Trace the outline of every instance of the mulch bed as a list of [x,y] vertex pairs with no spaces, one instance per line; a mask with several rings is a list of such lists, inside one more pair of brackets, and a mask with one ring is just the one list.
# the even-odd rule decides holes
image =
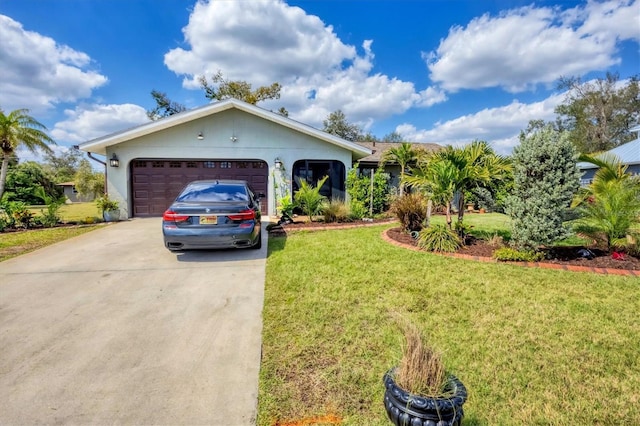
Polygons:
[[[623,269],[628,270],[640,270],[640,259],[626,254],[624,256],[624,260],[616,260],[607,252],[589,247],[589,250],[596,256],[592,259],[586,259],[579,256],[578,251],[585,247],[558,247],[547,251],[546,259],[541,262],[557,264],[579,266],[598,268]],[[485,257],[492,257],[492,254],[496,247],[489,245],[485,240],[473,240],[471,243],[461,248],[458,253],[472,256]],[[416,246],[415,240],[409,235],[405,233],[398,227],[389,230],[387,234],[389,238],[407,245]]]
[[391,223],[395,222],[395,219],[382,218],[382,219],[363,220],[352,222],[328,223],[317,221],[312,222],[300,220],[294,220],[294,222],[270,227],[269,234],[272,237],[286,236],[286,232],[293,232],[301,230],[309,230],[340,229],[364,226],[368,226]]

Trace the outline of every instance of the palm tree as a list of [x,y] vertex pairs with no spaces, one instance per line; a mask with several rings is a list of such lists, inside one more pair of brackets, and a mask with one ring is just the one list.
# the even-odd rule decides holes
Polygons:
[[433,201],[446,207],[447,223],[451,227],[450,211],[455,194],[458,194],[458,221],[462,221],[464,213],[464,191],[480,186],[486,185],[495,180],[503,180],[511,170],[511,166],[508,160],[496,154],[490,146],[484,141],[473,141],[472,143],[463,147],[446,146],[444,149],[426,157],[426,161],[420,161],[412,171],[413,176],[406,176],[405,180],[409,185],[419,187],[426,191]]
[[470,191],[477,187],[482,187],[494,181],[503,180],[511,171],[511,165],[507,159],[496,154],[490,146],[484,141],[474,141],[461,149],[455,149],[451,159],[459,170],[458,179],[455,185],[458,193],[458,222],[463,220],[465,203],[464,196],[465,191]]
[[398,146],[387,150],[382,154],[380,162],[381,168],[385,163],[392,162],[398,164],[400,167],[400,191],[399,195],[402,196],[404,192],[404,187],[405,183],[404,180],[408,167],[418,161],[423,151],[418,149],[413,148],[411,144],[407,142],[403,142]]
[[604,153],[596,156],[592,156],[587,154],[582,154],[578,159],[579,161],[586,162],[596,165],[598,169],[594,175],[592,182],[589,186],[580,189],[572,204],[572,207],[577,207],[590,198],[599,195],[605,194],[607,190],[606,184],[613,181],[621,181],[631,178],[631,174],[627,173],[628,166],[624,164],[616,155],[609,153]]
[[588,236],[599,242],[603,243],[609,251],[615,247],[623,247],[628,246],[630,241],[635,241],[635,245],[640,245],[640,233],[637,228],[640,223],[640,179],[627,173],[627,168],[617,156],[609,154],[604,154],[597,157],[585,155],[580,157],[580,161],[586,161],[599,166],[591,184],[587,187],[581,189],[575,198],[571,206],[575,208],[580,217],[572,222],[574,231]]
[[29,110],[25,109],[19,109],[13,111],[6,116],[0,108],[0,148],[2,152],[2,165],[0,171],[0,201],[4,193],[9,161],[14,155],[19,146],[23,145],[32,152],[36,152],[38,148],[50,153],[53,152],[46,143],[56,143],[45,133],[46,127],[32,117],[28,115]]
[[433,204],[444,206],[445,210],[447,225],[451,228],[451,204],[453,200],[455,192],[455,183],[457,179],[458,170],[449,159],[440,157],[431,157],[431,161],[421,161],[416,168],[412,170],[412,175],[405,177],[405,182],[410,186],[415,187],[425,192],[428,198],[428,203],[426,225],[429,226],[432,207]]

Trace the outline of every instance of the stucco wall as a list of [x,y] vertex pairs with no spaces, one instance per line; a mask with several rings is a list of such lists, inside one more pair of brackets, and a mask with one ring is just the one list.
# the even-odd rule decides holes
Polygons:
[[[119,201],[121,209],[121,219],[129,218],[132,206],[129,194],[131,186],[130,179],[130,162],[136,158],[179,159],[253,159],[266,161],[270,168],[268,190],[269,203],[268,210],[270,216],[276,215],[273,176],[275,159],[279,158],[282,162],[289,181],[294,162],[301,159],[333,160],[342,161],[347,172],[351,168],[352,153],[348,150],[279,125],[247,113],[233,109],[164,130],[107,148],[107,159],[115,152],[120,162],[119,168],[107,167],[108,190],[110,197]],[[203,134],[203,140],[198,139],[199,132]],[[234,142],[231,140],[232,136],[238,139]]]

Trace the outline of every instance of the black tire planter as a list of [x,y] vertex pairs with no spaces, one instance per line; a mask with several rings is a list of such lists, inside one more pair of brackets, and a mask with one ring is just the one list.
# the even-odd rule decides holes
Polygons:
[[384,379],[385,388],[384,403],[387,414],[392,423],[397,426],[460,426],[464,415],[462,406],[467,398],[467,390],[460,380],[453,375],[449,376],[453,396],[449,398],[435,398],[419,396],[406,391],[398,386],[394,380],[396,368],[392,368],[385,374]]

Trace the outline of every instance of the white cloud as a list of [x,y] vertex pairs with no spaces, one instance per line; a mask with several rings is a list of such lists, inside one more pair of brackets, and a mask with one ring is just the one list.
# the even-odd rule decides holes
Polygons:
[[[37,150],[36,152],[32,152],[26,148],[20,147],[16,151],[16,156],[19,158],[20,162],[33,161],[39,162],[43,162],[45,158],[41,150]],[[54,153],[57,157],[67,152],[70,148],[66,146],[49,144],[49,147]]]
[[20,108],[26,108],[36,111],[43,111],[60,102],[72,102],[91,95],[92,90],[106,83],[108,78],[88,68],[92,61],[89,56],[68,46],[58,44],[51,38],[24,29],[20,23],[4,15],[0,15],[0,63],[2,63],[2,78],[0,79],[1,107],[7,111]]
[[220,70],[227,79],[248,81],[257,86],[278,82],[284,86],[279,100],[261,104],[264,108],[277,109],[284,105],[290,112],[290,117],[315,126],[320,126],[329,113],[341,108],[349,121],[361,124],[368,123],[372,120],[402,113],[414,106],[426,107],[445,100],[445,94],[436,88],[430,88],[418,93],[412,83],[381,74],[371,74],[374,57],[371,40],[363,41],[361,54],[354,46],[343,44],[330,25],[326,25],[316,16],[309,15],[302,9],[290,6],[280,1],[225,1],[197,2],[188,24],[183,30],[188,48],[171,49],[165,56],[165,65],[177,74],[184,76],[183,87],[198,88],[197,75],[210,75]]
[[638,22],[640,7],[638,0],[613,0],[604,2],[591,1],[584,5],[563,11],[559,8],[538,8],[531,6],[507,11],[496,17],[486,14],[473,20],[465,27],[457,26],[452,28],[435,51],[422,54],[429,68],[432,81],[449,91],[495,87],[501,87],[510,92],[517,92],[532,89],[537,83],[549,84],[562,75],[581,75],[594,70],[604,70],[621,61],[616,55],[617,43],[621,40],[640,40],[640,26]]
[[140,106],[132,104],[108,105],[101,105],[79,106],[72,110],[65,110],[66,120],[56,123],[50,135],[59,143],[64,142],[76,144],[141,124],[145,123],[149,121],[145,109]]
[[498,153],[509,154],[514,146],[519,143],[518,136],[521,130],[526,128],[530,120],[541,119],[547,121],[555,119],[554,108],[565,99],[565,93],[555,94],[542,101],[529,104],[525,104],[515,100],[511,104],[495,108],[486,108],[476,113],[463,116],[441,123],[437,123],[432,130],[419,130],[414,125],[406,123],[397,126],[396,131],[402,135],[407,140],[418,142],[429,142],[444,145],[463,145],[475,139],[485,140],[491,144]]

